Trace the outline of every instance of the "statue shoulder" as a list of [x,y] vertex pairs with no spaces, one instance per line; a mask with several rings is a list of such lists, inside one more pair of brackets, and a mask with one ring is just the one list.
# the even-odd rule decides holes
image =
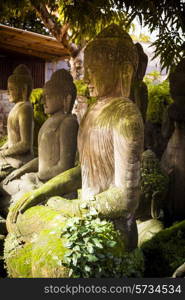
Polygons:
[[77,119],[75,115],[69,114],[68,116],[67,114],[65,118],[64,118],[62,123],[61,124],[62,127],[69,128],[77,128],[79,127]]
[[144,139],[144,128],[143,119],[137,105],[130,100],[123,99],[123,102],[121,106],[120,104],[120,110],[119,114],[120,116],[117,126],[120,133],[122,135],[128,140],[132,140],[132,141],[140,139]]
[[33,113],[33,108],[31,103],[29,102],[21,102],[19,106],[19,111],[23,113]]

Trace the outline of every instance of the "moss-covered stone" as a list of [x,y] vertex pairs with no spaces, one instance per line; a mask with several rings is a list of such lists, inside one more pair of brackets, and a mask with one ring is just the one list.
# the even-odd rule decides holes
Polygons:
[[53,210],[48,207],[42,206],[36,206],[27,210],[23,215],[19,215],[17,223],[17,226],[22,236],[22,237],[25,241],[29,241],[39,235],[40,232],[45,229],[52,228],[52,226],[58,225],[58,221],[59,219],[60,223],[65,220],[57,212]]
[[70,250],[64,246],[64,239],[61,238],[61,233],[63,228],[63,224],[48,230],[43,230],[40,234],[37,241],[34,245],[32,256],[32,277],[60,278],[69,277],[69,269],[62,265],[64,258],[65,253]]
[[6,238],[4,255],[8,271],[9,277],[20,278],[24,277],[28,278],[33,277],[65,277],[63,272],[66,272],[66,268],[61,267],[56,259],[57,256],[62,260],[63,256],[66,251],[60,238],[62,229],[65,225],[65,219],[58,213],[47,207],[42,206],[38,206],[29,209],[18,220],[18,227],[21,234],[21,239],[13,234],[9,234],[7,238]]
[[141,247],[143,243],[149,240],[153,237],[159,232],[164,229],[164,226],[162,222],[158,220],[154,219],[150,219],[145,221],[139,222],[139,221],[137,222],[138,236],[138,246]]
[[31,265],[32,257],[32,243],[27,243],[26,245],[22,243],[17,239],[15,235],[11,234],[9,234],[6,239],[5,244],[4,259],[5,257],[6,266],[8,273],[8,277],[19,278],[31,278],[32,276],[32,269]]
[[[106,263],[109,270],[109,274],[115,275],[116,274],[111,266],[117,266],[120,272],[131,276],[132,274],[141,276],[143,269],[143,262],[142,253],[135,253],[127,254],[124,249],[124,245],[120,235],[109,222],[103,221],[103,223],[98,219],[92,220],[95,227],[91,226],[91,220],[88,224],[89,227],[83,240],[82,233],[86,227],[86,217],[78,218],[79,222],[77,229],[69,224],[68,229],[72,230],[70,236],[63,234],[65,230],[67,222],[73,222],[74,218],[69,218],[65,219],[60,213],[54,211],[48,207],[37,206],[27,210],[18,222],[19,230],[21,227],[21,239],[10,233],[6,239],[4,255],[7,267],[9,277],[20,278],[35,278],[39,277],[44,278],[57,278],[70,277],[69,272],[69,267],[66,265],[64,256],[72,251],[67,244],[73,234],[78,234],[77,240],[74,240],[74,247],[82,242],[82,249],[86,244],[86,238],[93,238],[95,243],[94,247],[98,249],[99,257],[97,255],[97,266],[101,269],[104,263],[103,257],[107,255]],[[92,254],[90,248],[88,255],[82,256],[83,267],[89,264],[89,255]],[[105,242],[105,248],[98,244],[99,238]],[[101,233],[101,226],[107,227],[107,232]],[[106,274],[100,272],[101,277],[107,277]],[[121,261],[121,265],[115,265],[116,261]],[[77,252],[74,248],[74,254]],[[114,264],[112,260],[114,257]],[[93,233],[91,232],[93,228]]]
[[9,232],[14,232],[15,228],[15,220],[19,214],[21,208],[23,213],[23,206],[25,211],[28,208],[41,203],[45,203],[48,199],[54,195],[58,195],[67,194],[72,191],[76,191],[77,189],[81,187],[81,171],[80,166],[76,166],[78,167],[73,168],[62,173],[53,178],[39,188],[31,192],[24,194],[24,196],[17,202],[12,206],[11,205],[10,210],[7,219],[7,227]]
[[168,277],[172,276],[173,272],[184,262],[185,256],[185,221],[176,224],[168,228],[163,230],[155,235],[152,239],[143,243],[141,247],[143,251],[145,259],[145,277]]

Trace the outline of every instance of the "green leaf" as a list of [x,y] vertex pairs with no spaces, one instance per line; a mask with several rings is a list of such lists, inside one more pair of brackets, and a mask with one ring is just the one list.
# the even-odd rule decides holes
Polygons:
[[96,246],[97,247],[102,249],[103,247],[101,243],[100,243],[98,239],[94,238],[92,240]]

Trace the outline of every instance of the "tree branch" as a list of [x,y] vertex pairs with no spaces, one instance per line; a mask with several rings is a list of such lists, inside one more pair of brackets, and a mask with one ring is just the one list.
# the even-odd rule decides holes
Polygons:
[[32,6],[36,11],[39,16],[43,22],[45,26],[50,32],[57,40],[58,42],[62,43],[65,47],[69,48],[67,36],[67,31],[69,27],[69,25],[68,24],[64,24],[63,26],[54,19],[53,15],[52,15],[44,4],[39,2],[38,0],[30,0],[30,2]]

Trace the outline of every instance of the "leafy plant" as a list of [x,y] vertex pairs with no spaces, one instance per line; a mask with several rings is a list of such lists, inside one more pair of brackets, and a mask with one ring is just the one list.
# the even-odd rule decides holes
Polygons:
[[87,104],[90,105],[96,102],[97,98],[95,97],[91,97],[89,93],[88,85],[83,81],[85,80],[75,80],[74,82],[76,86],[77,90],[77,95],[86,97],[87,99]]
[[156,169],[152,170],[152,173],[149,173],[148,170],[144,169],[142,169],[141,174],[141,189],[145,196],[145,198],[149,199],[153,198],[156,193],[160,194],[160,195],[166,192],[167,191],[168,181],[168,177],[163,174],[162,173],[160,170]]
[[82,218],[71,218],[68,222],[61,236],[67,239],[66,247],[71,250],[64,256],[64,262],[61,263],[70,269],[69,276],[79,278],[89,278],[112,277],[141,277],[144,270],[144,265],[142,252],[138,249],[130,253],[126,252],[119,232],[114,227],[113,223],[109,221],[99,219],[95,210],[88,213]]
[[146,119],[152,122],[153,123],[157,123],[161,124],[162,122],[163,114],[165,110],[168,106],[170,104],[174,101],[172,99],[170,96],[169,87],[169,83],[167,80],[163,81],[163,82],[156,85],[154,85],[151,81],[148,85],[148,102],[147,115]]
[[88,97],[89,97],[89,92],[88,85],[82,80],[75,80],[74,82],[77,89],[77,95]]
[[1,147],[6,143],[8,139],[7,134],[6,136],[2,136],[0,139],[0,147]]
[[37,155],[38,139],[38,134],[41,127],[43,123],[44,123],[48,116],[44,113],[43,102],[42,104],[43,89],[39,88],[35,89],[33,89],[30,98],[30,100],[33,106],[34,114],[34,149],[35,155]]
[[151,150],[148,150],[143,153],[148,153],[148,159],[143,159],[141,169],[141,189],[142,195],[144,195],[145,206],[147,206],[147,202],[151,207],[152,211],[152,216],[155,217],[155,208],[160,209],[164,208],[163,207],[163,200],[165,196],[168,189],[169,179],[167,175],[162,172],[159,163],[158,159],[155,157],[154,158],[154,154]]

